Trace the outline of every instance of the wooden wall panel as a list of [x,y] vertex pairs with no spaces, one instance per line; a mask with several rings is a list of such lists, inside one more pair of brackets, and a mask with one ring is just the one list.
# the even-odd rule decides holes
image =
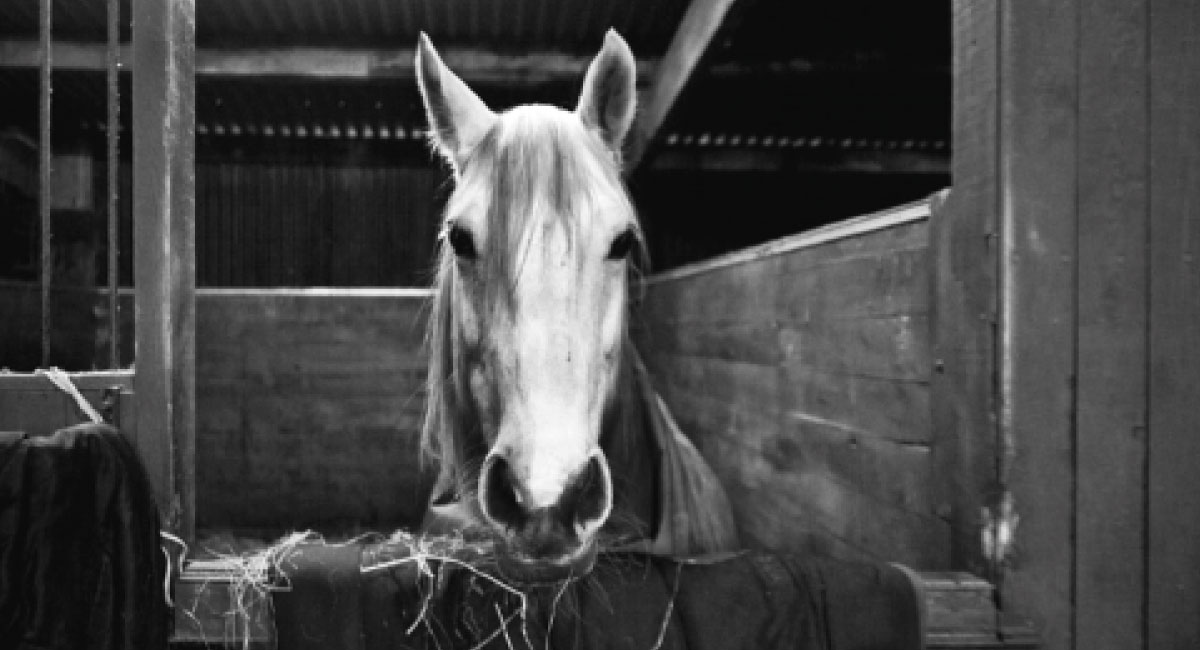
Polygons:
[[1004,609],[1029,617],[1040,629],[1046,648],[1073,648],[1075,588],[1075,439],[1077,166],[1077,1],[1037,0],[1006,4],[1001,32],[1006,44],[998,74],[1002,75],[1001,158],[1004,202],[1000,211],[1002,248],[1002,294],[1000,379],[1002,448],[999,460],[1002,483],[1013,500],[1017,517],[1017,545],[1004,560],[1008,570],[997,576]]
[[1080,3],[1078,156],[1088,163],[1078,168],[1078,281],[1076,565],[1076,647],[1092,649],[1124,649],[1140,647],[1144,635],[1147,409],[1147,145],[1148,139],[1147,90],[1147,5],[1145,1],[1105,0]]
[[[60,429],[88,422],[88,417],[76,405],[75,400],[52,384],[48,378],[25,373],[0,373],[0,431],[21,432],[31,436],[47,436]],[[72,374],[71,379],[80,392],[97,411],[103,414],[105,407],[105,394],[107,390],[128,391],[132,385],[132,373],[127,371]],[[121,428],[137,447],[136,431],[130,422]],[[120,420],[120,414],[114,412],[114,420]]]
[[1190,0],[1151,0],[1150,9],[1149,144],[1150,148],[1149,347],[1149,442],[1147,470],[1149,474],[1147,594],[1147,648],[1177,650],[1200,647],[1200,491],[1196,486],[1196,470],[1200,452],[1200,430],[1197,426],[1197,406],[1200,393],[1200,110],[1200,4]]
[[424,402],[425,356],[423,345],[426,294],[422,292],[370,291],[204,290],[198,293],[197,353],[197,498],[199,526],[209,529],[233,528],[279,532],[310,527],[341,532],[358,528],[415,525],[423,510],[427,486],[418,464],[417,445]]
[[695,440],[729,490],[744,538],[754,546],[787,551],[819,551],[843,557],[899,560],[925,569],[949,566],[949,534],[935,492],[929,396],[929,300],[928,225],[924,218],[888,223],[898,211],[874,216],[883,225],[828,239],[818,235],[810,246],[774,243],[651,279],[634,331],[656,383],[685,431]]
[[[960,189],[981,187],[999,216],[1001,325],[997,355],[1000,438],[995,457],[1000,491],[1015,503],[1015,539],[1005,554],[995,557],[1005,610],[1034,617],[1048,648],[1191,648],[1200,640],[1197,536],[1200,506],[1191,476],[1200,456],[1200,439],[1191,423],[1200,382],[1195,360],[1200,354],[1200,276],[1194,264],[1199,245],[1196,188],[1200,186],[1200,121],[1194,108],[1200,96],[1200,67],[1195,66],[1200,40],[1200,6],[1170,0],[1078,2],[1016,1],[996,5],[963,1],[954,6],[975,25],[988,16],[995,18],[998,60],[964,59],[956,69],[956,88],[982,83],[1000,89],[994,105],[959,104],[956,121],[966,123],[998,114],[994,132],[984,128],[984,148],[956,140],[956,157],[994,156],[999,167],[958,163],[948,219],[962,221]],[[956,33],[956,50],[973,50],[990,41],[986,27]],[[949,407],[935,391],[935,411]]]

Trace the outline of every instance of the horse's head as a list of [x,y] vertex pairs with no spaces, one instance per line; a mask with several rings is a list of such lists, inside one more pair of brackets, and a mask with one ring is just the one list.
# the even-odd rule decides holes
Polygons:
[[495,114],[443,63],[426,37],[421,38],[415,67],[435,145],[455,170],[455,188],[447,203],[437,291],[431,329],[430,403],[424,441],[441,460],[441,487],[455,490],[480,521],[497,533],[502,570],[522,580],[544,580],[588,572],[595,558],[597,531],[606,523],[613,505],[613,482],[608,460],[600,445],[602,423],[611,412],[627,337],[626,320],[631,255],[641,250],[640,231],[619,174],[620,148],[634,115],[635,74],[633,57],[624,41],[612,31],[587,72],[575,111],[531,104]]

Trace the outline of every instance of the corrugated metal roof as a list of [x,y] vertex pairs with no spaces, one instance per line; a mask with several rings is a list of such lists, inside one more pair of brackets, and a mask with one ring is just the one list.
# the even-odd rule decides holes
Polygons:
[[684,0],[645,1],[641,0],[472,0],[349,0],[337,3],[324,0],[199,0],[197,8],[198,39],[201,43],[254,42],[280,44],[327,44],[390,45],[411,43],[422,30],[437,41],[508,50],[549,47],[582,52],[595,47],[606,28],[615,27],[624,34],[634,48],[650,54],[663,52],[688,2]]
[[[196,0],[197,40],[199,45],[297,45],[412,46],[419,32],[424,31],[441,44],[462,44],[508,51],[549,48],[577,52],[592,51],[610,26],[621,32],[640,55],[660,55],[665,49],[689,0],[359,0]],[[103,40],[107,0],[53,0],[55,38],[71,40]],[[0,3],[0,36],[35,36],[38,23],[38,0],[5,0]],[[129,0],[120,0],[123,16],[129,20]]]
[[[915,4],[881,0],[798,2],[792,0],[746,0],[749,4],[736,28],[724,36],[684,93],[662,131],[667,146],[835,147],[861,149],[911,148],[945,151],[950,121],[949,0]],[[666,48],[689,1],[680,0],[197,0],[198,43],[204,48],[302,46],[410,48],[419,31],[427,31],[441,48],[463,47],[509,53],[555,51],[586,55],[595,51],[606,28],[617,27],[640,57],[657,58]],[[201,137],[272,136],[276,137],[409,138],[425,127],[421,103],[412,79],[340,79],[227,77],[204,75],[197,80],[197,124]],[[64,138],[77,131],[96,131],[104,119],[104,87],[101,73],[58,72],[55,76],[55,128]],[[579,80],[558,79],[536,84],[472,83],[494,109],[535,101],[571,106],[579,90]],[[0,69],[0,123],[26,125],[36,134],[37,82],[35,70]],[[105,0],[54,0],[56,39],[102,41]],[[0,37],[35,38],[38,0],[1,0]],[[126,19],[130,0],[120,0]]]

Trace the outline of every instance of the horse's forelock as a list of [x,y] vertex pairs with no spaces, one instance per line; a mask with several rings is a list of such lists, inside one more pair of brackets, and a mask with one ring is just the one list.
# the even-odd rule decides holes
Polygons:
[[633,208],[622,183],[615,156],[597,135],[584,128],[572,114],[548,106],[528,105],[506,112],[465,161],[460,180],[464,194],[475,197],[475,203],[487,206],[484,277],[490,280],[486,289],[507,304],[511,304],[515,281],[523,258],[529,251],[528,243],[535,229],[545,223],[534,216],[560,220],[567,235],[568,246],[573,245],[584,225],[582,221],[603,195],[622,204],[636,226]]

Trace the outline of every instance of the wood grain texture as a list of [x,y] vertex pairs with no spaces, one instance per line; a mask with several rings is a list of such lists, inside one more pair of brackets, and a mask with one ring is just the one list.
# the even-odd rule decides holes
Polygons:
[[1019,519],[1015,550],[998,582],[1004,610],[1033,618],[1048,648],[1073,648],[1075,460],[1075,319],[1077,210],[1076,199],[1078,116],[1077,109],[1078,3],[1056,0],[1009,2],[1003,11],[1000,95],[1003,203],[1000,211],[1002,248],[1001,333],[1001,481],[1013,497]]
[[1148,205],[1147,24],[1148,15],[1145,1],[1105,0],[1080,4],[1078,156],[1088,164],[1078,167],[1078,326],[1076,561],[1075,581],[1076,647],[1092,649],[1143,647],[1145,623],[1145,530],[1147,423],[1147,283]]
[[932,349],[936,371],[930,380],[935,460],[941,482],[942,501],[953,531],[952,566],[990,578],[994,572],[983,560],[980,542],[981,508],[997,501],[996,358],[995,321],[998,284],[996,248],[998,193],[997,188],[998,158],[997,127],[999,12],[996,3],[958,0],[952,3],[953,61],[952,187],[947,202],[931,216],[932,297]]
[[[56,387],[45,377],[31,374],[19,373],[0,373],[0,431],[20,431],[32,436],[50,435],[59,429],[87,422],[88,418],[75,404],[74,399]],[[133,374],[129,371],[114,371],[76,374],[70,375],[72,383],[96,410],[103,414],[105,390],[128,391],[132,385]],[[131,424],[123,429],[137,449],[136,434]],[[114,417],[119,417],[120,413],[114,413]]]
[[1147,572],[1148,648],[1178,650],[1200,647],[1200,543],[1200,490],[1196,489],[1196,460],[1200,458],[1200,433],[1196,426],[1197,397],[1200,391],[1200,253],[1200,83],[1200,4],[1186,0],[1153,0],[1150,4],[1150,163],[1149,334],[1150,338],[1148,559]]
[[198,398],[198,523],[205,528],[235,528],[280,531],[313,527],[329,531],[416,525],[423,511],[427,486],[418,461],[417,446],[424,404],[425,354],[423,347],[426,295],[379,292],[228,291],[201,291],[197,298]]
[[189,0],[137,0],[130,10],[139,17],[132,25],[133,57],[139,72],[132,80],[134,182],[133,186],[134,234],[134,283],[137,288],[135,353],[137,361],[135,392],[141,446],[165,525],[186,540],[192,539],[194,510],[195,383],[194,294],[195,281],[194,94],[195,6]]
[[759,547],[785,551],[819,551],[844,557],[900,560],[920,567],[945,568],[949,557],[949,529],[935,511],[930,427],[927,223],[919,219],[805,247],[764,248],[764,255],[740,256],[736,262],[650,280],[635,335],[657,385],[685,431],[693,437],[727,487],[745,537]]

